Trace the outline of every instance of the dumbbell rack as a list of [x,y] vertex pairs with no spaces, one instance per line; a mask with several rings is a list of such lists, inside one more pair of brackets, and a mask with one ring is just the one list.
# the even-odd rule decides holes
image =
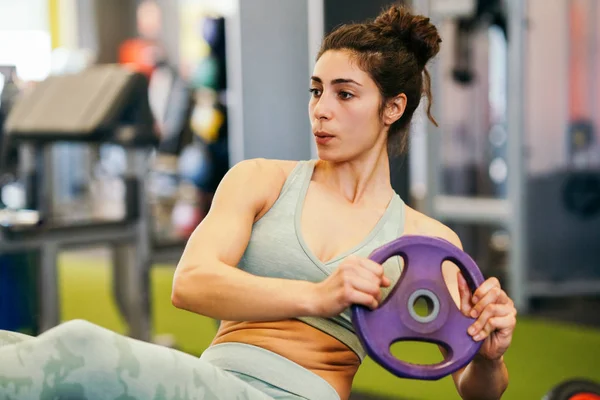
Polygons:
[[[600,282],[591,280],[547,281],[535,281],[530,278],[528,267],[529,256],[526,215],[528,190],[527,185],[525,115],[526,111],[525,75],[526,51],[527,1],[517,0],[507,0],[508,31],[507,74],[507,125],[508,139],[506,152],[507,176],[507,196],[503,198],[487,198],[444,195],[441,190],[440,180],[441,164],[441,132],[430,125],[425,128],[426,157],[427,173],[426,179],[427,191],[425,195],[423,205],[425,213],[444,222],[484,225],[492,224],[502,226],[507,230],[509,237],[507,275],[507,289],[518,310],[526,313],[530,307],[530,298],[569,296],[600,293]],[[440,98],[440,88],[435,77],[441,75],[434,65],[432,86],[435,98]],[[427,2],[428,13],[435,21],[437,16],[432,8],[432,0],[413,3],[422,7]]]

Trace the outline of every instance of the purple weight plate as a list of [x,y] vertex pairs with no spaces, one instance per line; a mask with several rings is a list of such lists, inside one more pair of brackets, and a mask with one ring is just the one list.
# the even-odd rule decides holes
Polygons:
[[[375,310],[356,305],[352,307],[354,327],[359,338],[370,357],[387,370],[399,377],[426,380],[437,380],[454,372],[468,364],[480,349],[482,342],[475,342],[466,330],[475,320],[465,316],[457,309],[444,281],[441,266],[444,261],[452,261],[459,267],[472,292],[484,282],[484,278],[476,264],[469,255],[444,239],[424,236],[405,235],[375,250],[368,258],[381,264],[393,256],[401,256],[404,260],[404,269],[400,279],[384,302]],[[400,360],[391,354],[390,345],[401,340],[420,341],[442,345],[448,353],[445,359],[440,363],[428,365],[417,365]],[[433,315],[427,318],[418,316],[412,311],[412,300],[420,293],[435,299]]]

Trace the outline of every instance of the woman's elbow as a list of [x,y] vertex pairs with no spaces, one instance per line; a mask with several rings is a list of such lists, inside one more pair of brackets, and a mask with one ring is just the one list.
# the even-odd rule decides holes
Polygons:
[[172,289],[171,296],[171,303],[175,308],[182,309],[184,308],[184,302],[182,292],[179,286],[174,282]]
[[180,281],[179,281],[176,276],[173,281],[172,289],[171,294],[171,302],[173,306],[179,309],[183,309],[184,300],[183,300],[185,296],[184,296]]
[[[201,292],[201,288],[199,288],[198,281],[203,281],[201,280],[194,279],[197,274],[197,267],[188,267],[178,266],[174,274],[171,295],[171,302],[174,307],[187,310],[189,308],[191,292],[191,287],[195,287],[196,294]],[[196,281],[196,283],[192,282]]]

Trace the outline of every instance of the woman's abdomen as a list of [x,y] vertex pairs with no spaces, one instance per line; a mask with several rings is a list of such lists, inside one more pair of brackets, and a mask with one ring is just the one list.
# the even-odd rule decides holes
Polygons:
[[280,355],[298,364],[325,379],[338,393],[343,400],[349,398],[353,378],[360,364],[359,357],[345,345],[333,337],[298,320],[286,320],[273,322],[238,322],[222,321],[218,333],[213,341],[213,345],[230,342],[244,343],[260,347]]

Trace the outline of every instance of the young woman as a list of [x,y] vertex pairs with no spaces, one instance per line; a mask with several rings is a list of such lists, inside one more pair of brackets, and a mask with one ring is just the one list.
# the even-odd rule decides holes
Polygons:
[[[0,398],[23,399],[27,398],[146,399],[179,398],[212,399],[348,399],[353,379],[365,355],[352,327],[349,308],[354,303],[376,308],[400,276],[401,266],[396,257],[380,265],[366,259],[374,249],[406,233],[442,237],[461,247],[458,237],[446,226],[406,206],[390,185],[389,150],[405,148],[410,121],[424,94],[430,97],[427,62],[438,53],[441,40],[435,27],[425,17],[413,15],[406,9],[394,5],[373,21],[339,27],[324,39],[310,82],[309,114],[319,159],[299,162],[260,159],[244,161],[233,167],[220,184],[210,211],[189,240],[174,277],[172,299],[174,306],[223,321],[217,335],[200,359],[176,351],[129,339],[82,321],[71,321],[33,338],[4,333],[5,346],[0,347]],[[465,399],[499,399],[508,385],[508,373],[502,357],[510,344],[516,321],[515,306],[494,277],[486,281],[472,295],[457,267],[449,263],[442,268],[447,285],[460,311],[477,319],[467,332],[484,345],[471,363],[453,375],[458,393]]]

